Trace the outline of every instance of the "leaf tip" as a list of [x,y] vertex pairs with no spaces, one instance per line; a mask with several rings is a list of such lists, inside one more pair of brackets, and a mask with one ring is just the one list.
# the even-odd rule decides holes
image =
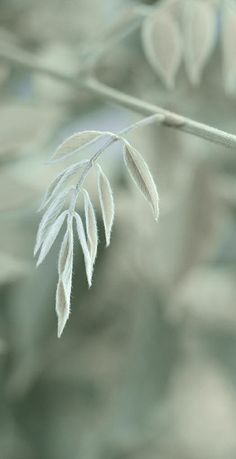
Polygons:
[[93,268],[91,263],[91,267],[87,275],[88,286],[90,289],[92,285],[93,273]]
[[63,331],[65,327],[65,325],[64,321],[58,320],[58,324],[57,335],[58,339],[61,338]]
[[106,240],[106,247],[107,249],[110,245],[110,237],[107,237]]
[[36,268],[37,268],[41,265],[42,261],[41,262],[41,257],[39,257],[36,263]]

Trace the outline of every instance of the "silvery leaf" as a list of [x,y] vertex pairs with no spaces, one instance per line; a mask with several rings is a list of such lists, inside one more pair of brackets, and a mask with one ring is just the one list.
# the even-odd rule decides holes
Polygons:
[[79,214],[75,212],[74,215],[76,222],[76,226],[80,244],[83,252],[85,265],[86,274],[89,287],[91,287],[92,282],[93,266],[87,243],[86,237],[82,220]]
[[216,33],[216,15],[214,7],[208,2],[200,0],[188,0],[184,3],[183,14],[183,28],[184,50],[184,56],[187,73],[192,84],[198,84],[200,81],[203,69],[211,54],[215,43]]
[[141,191],[151,206],[153,210],[155,220],[157,220],[159,215],[159,199],[157,189],[155,183],[148,167],[146,163],[140,153],[132,146],[126,141],[124,141],[124,160],[127,167],[129,173],[132,178],[137,186]]
[[47,191],[40,207],[39,210],[40,211],[47,206],[56,195],[64,183],[74,175],[78,170],[79,169],[87,164],[88,164],[89,160],[82,160],[68,167],[53,180],[49,187]]
[[66,323],[69,317],[70,311],[70,303],[69,286],[71,289],[71,286],[67,285],[67,289],[65,283],[63,280],[59,278],[59,279],[56,292],[56,311],[58,318],[58,338],[60,338],[63,331]]
[[236,84],[236,45],[235,47],[236,39],[236,7],[231,3],[225,3],[223,12],[222,25],[222,31],[221,35],[222,43],[223,63],[224,81],[226,92],[230,93],[235,90]]
[[155,12],[150,14],[144,22],[142,30],[142,41],[145,54],[150,64],[168,88],[174,88],[175,77],[181,62],[182,54],[182,43],[178,25],[169,12],[159,9],[158,8]]
[[50,227],[42,244],[40,252],[37,263],[38,267],[43,261],[47,255],[55,241],[57,237],[64,222],[66,216],[68,212],[64,210],[57,218],[54,222]]
[[98,238],[97,225],[95,212],[89,195],[87,191],[83,189],[84,193],[84,206],[85,210],[86,226],[86,230],[90,255],[92,263],[93,265],[96,258],[97,252]]
[[70,278],[72,270],[73,264],[73,244],[74,246],[73,236],[72,220],[68,215],[68,220],[67,229],[64,237],[62,243],[59,255],[58,266],[58,271],[59,277],[67,281],[68,278]]
[[109,180],[108,179],[102,170],[102,169],[98,164],[98,189],[100,204],[102,212],[103,221],[104,225],[106,241],[106,246],[108,247],[110,243],[111,232],[114,219],[114,203],[112,191]]
[[67,189],[62,191],[51,204],[44,214],[39,225],[39,226],[36,238],[36,242],[34,250],[34,255],[37,253],[46,237],[48,231],[51,225],[58,216],[62,210],[64,205],[65,199],[70,189]]
[[58,317],[58,337],[60,337],[67,321],[69,316],[70,311],[71,291],[72,284],[73,262],[73,236],[72,223],[70,219],[61,247],[59,257],[58,265],[59,279],[57,287],[56,298],[56,310]]
[[52,158],[51,162],[55,162],[67,158],[75,153],[77,153],[83,148],[96,142],[99,138],[104,137],[108,135],[113,137],[114,135],[112,133],[104,131],[81,131],[67,138],[57,149]]

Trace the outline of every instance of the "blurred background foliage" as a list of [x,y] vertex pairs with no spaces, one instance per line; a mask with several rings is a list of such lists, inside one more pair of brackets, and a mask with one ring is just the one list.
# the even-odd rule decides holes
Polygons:
[[[236,256],[236,153],[194,137],[163,127],[150,126],[132,134],[132,140],[145,157],[157,182],[161,200],[161,218],[156,226],[145,203],[128,179],[123,167],[119,149],[104,157],[103,165],[112,180],[116,206],[116,217],[111,247],[105,251],[102,233],[93,287],[87,290],[81,253],[77,252],[74,270],[72,314],[62,338],[57,340],[54,304],[58,242],[45,265],[36,271],[32,255],[39,215],[36,211],[46,187],[60,169],[60,165],[44,165],[60,141],[77,130],[90,129],[119,130],[138,119],[138,115],[95,99],[85,91],[77,92],[49,78],[27,72],[0,62],[0,221],[0,385],[0,459],[236,459],[236,287],[235,278]],[[0,0],[0,47],[11,44],[32,52],[44,64],[70,74],[79,73],[81,52],[91,46],[110,24],[139,2],[116,0],[49,0],[42,2],[31,0]],[[145,60],[138,29],[106,53],[97,70],[100,79],[136,96],[228,131],[235,132],[235,94],[226,95],[222,83],[220,45],[216,47],[198,87],[192,87],[183,68],[179,72],[175,89],[169,92]],[[88,188],[96,201],[96,183],[92,179]]]

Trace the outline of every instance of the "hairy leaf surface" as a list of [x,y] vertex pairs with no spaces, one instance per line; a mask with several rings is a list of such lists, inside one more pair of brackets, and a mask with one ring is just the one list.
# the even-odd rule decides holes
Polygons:
[[57,176],[52,182],[49,187],[47,191],[40,207],[39,210],[40,211],[48,205],[56,195],[60,189],[66,182],[68,180],[81,168],[87,164],[88,164],[89,160],[82,160],[68,167]]
[[46,237],[49,229],[52,224],[58,216],[62,210],[63,209],[65,200],[69,190],[63,190],[55,199],[51,204],[44,214],[40,222],[36,238],[36,241],[34,251],[34,255],[37,253]]
[[53,161],[62,160],[74,154],[79,152],[84,147],[92,144],[98,140],[99,138],[109,136],[107,135],[113,136],[113,134],[109,132],[103,131],[81,131],[67,138],[57,149],[52,158]]
[[98,238],[97,225],[95,212],[89,195],[87,191],[85,189],[84,192],[84,206],[85,210],[86,226],[86,230],[88,242],[89,249],[91,260],[93,264],[96,258],[97,252]]
[[101,168],[98,164],[98,189],[99,197],[103,220],[105,232],[106,244],[107,248],[109,246],[115,211],[114,208],[114,203],[112,191],[110,183],[108,179]]
[[125,140],[124,151],[124,160],[130,175],[134,181],[136,185],[141,191],[153,209],[154,217],[157,221],[159,214],[159,199],[157,189],[154,181],[150,171],[148,167],[141,154],[132,146]]
[[79,239],[80,244],[83,252],[85,265],[87,279],[89,287],[91,287],[92,282],[93,266],[87,243],[86,237],[82,220],[79,214],[75,212],[74,215],[76,222],[77,231]]
[[49,252],[55,241],[57,237],[64,222],[66,216],[68,212],[64,211],[61,215],[59,215],[55,221],[51,226],[49,229],[45,238],[43,241],[38,259],[37,263],[37,267],[38,266],[42,263]]
[[70,312],[71,292],[72,283],[73,263],[73,234],[72,223],[70,219],[62,244],[59,256],[58,267],[59,279],[57,287],[56,298],[56,310],[58,318],[58,337],[60,337],[62,333],[69,316]]

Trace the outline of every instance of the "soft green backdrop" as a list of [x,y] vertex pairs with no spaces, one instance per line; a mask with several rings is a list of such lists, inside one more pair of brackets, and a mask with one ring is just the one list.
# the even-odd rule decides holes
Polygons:
[[[57,340],[54,301],[57,276],[56,264],[59,241],[43,266],[36,271],[32,254],[39,217],[36,210],[49,182],[61,169],[60,164],[50,166],[45,163],[61,140],[74,131],[85,129],[102,129],[118,131],[138,119],[138,115],[96,100],[84,91],[78,93],[46,78],[0,63],[0,410],[0,459],[236,459],[236,286],[235,279],[236,257],[236,152],[169,129],[152,126],[138,131],[131,138],[150,166],[160,191],[161,213],[159,224],[155,224],[149,209],[125,173],[119,148],[104,156],[103,165],[112,182],[116,206],[116,216],[110,249],[106,251],[99,212],[100,245],[92,289],[87,290],[82,257],[78,248],[74,267],[72,312],[62,338]],[[69,74],[80,70],[80,51],[93,44],[104,30],[129,7],[139,2],[115,0],[48,0],[44,2],[29,0],[0,0],[0,46],[12,44],[37,54],[43,63]],[[98,70],[101,79],[132,94],[225,130],[235,132],[236,99],[234,93],[226,97],[222,80],[220,46],[215,51],[207,65],[200,86],[194,89],[181,68],[174,91],[167,91],[146,61],[141,47],[140,32],[136,31],[107,53]],[[89,189],[96,202],[96,183],[91,179]]]

